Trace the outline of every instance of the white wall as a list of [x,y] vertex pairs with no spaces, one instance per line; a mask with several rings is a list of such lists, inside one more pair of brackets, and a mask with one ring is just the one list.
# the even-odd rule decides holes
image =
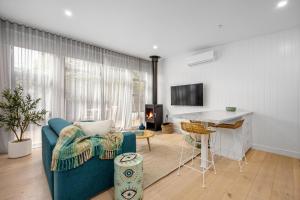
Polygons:
[[[165,59],[160,65],[158,77],[159,81],[158,96],[158,102],[164,104],[165,111],[171,114],[178,113],[199,111],[208,108],[223,108],[229,105],[254,112],[253,121],[253,138],[254,148],[292,156],[300,158],[300,26],[289,30],[223,45],[215,47],[217,54],[217,60],[213,62],[191,67],[187,66],[186,61],[187,55],[181,55]],[[197,83],[204,82],[204,107],[170,106],[170,86],[181,84]]]

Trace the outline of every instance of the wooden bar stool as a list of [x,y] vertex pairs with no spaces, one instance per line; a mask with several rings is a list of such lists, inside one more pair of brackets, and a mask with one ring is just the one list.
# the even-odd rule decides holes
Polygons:
[[[242,119],[243,120],[239,120],[232,124],[223,123],[221,124],[217,124],[209,123],[208,126],[213,127],[217,129],[220,128],[225,129],[229,129],[234,131],[238,133],[238,131],[240,131],[242,127],[244,120]],[[243,162],[244,160],[246,165],[247,164],[247,160],[243,145],[243,134],[241,133],[238,135],[240,136],[239,140],[237,139],[236,138],[234,134],[233,136],[233,140],[239,144],[240,144],[241,150],[241,156],[238,161],[240,169],[240,172],[242,172]],[[219,140],[220,146],[220,151],[222,151],[221,148],[221,133],[219,137],[220,138],[220,142]],[[235,153],[237,152],[232,152]]]
[[[205,127],[204,125],[200,123],[182,122],[181,123],[181,129],[184,135],[184,139],[182,142],[181,146],[181,150],[178,169],[177,175],[180,175],[180,171],[181,167],[185,166],[196,171],[200,172],[202,175],[202,187],[205,187],[205,174],[209,168],[213,167],[215,175],[216,171],[214,161],[214,155],[212,151],[210,151],[211,155],[211,160],[205,159],[200,155],[200,160],[208,163],[207,167],[204,167],[200,166],[200,169],[193,167],[193,162],[195,155],[195,149],[197,145],[201,145],[201,142],[199,141],[199,137],[204,135],[208,135],[208,136],[215,131]],[[187,137],[193,138],[191,140],[191,144],[193,147],[192,157],[187,159],[183,161],[184,145],[185,142]],[[192,166],[190,166],[184,163],[190,161],[188,160],[192,159]]]

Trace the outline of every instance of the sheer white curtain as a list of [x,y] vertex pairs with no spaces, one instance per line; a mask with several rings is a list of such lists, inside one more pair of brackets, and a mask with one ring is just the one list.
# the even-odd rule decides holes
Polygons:
[[[60,47],[60,43],[54,39],[56,36],[51,34],[32,29],[5,21],[0,21],[1,33],[1,56],[3,60],[2,63],[1,68],[5,69],[5,73],[1,74],[1,81],[5,82],[3,87],[0,89],[8,88],[12,88],[19,84],[24,88],[24,93],[27,94],[27,93],[31,94],[33,98],[41,98],[41,101],[39,105],[40,108],[44,108],[49,112],[46,117],[46,119],[40,124],[44,125],[50,117],[64,117],[64,90],[63,67],[60,61],[61,55],[54,53],[59,51]],[[41,142],[41,128],[35,125],[31,125],[26,133],[26,137],[31,137],[33,142],[33,147],[39,146]],[[8,141],[4,139],[5,144]]]
[[[46,124],[49,118],[60,117],[73,121],[80,120],[88,120],[113,119],[119,127],[126,128],[132,126],[136,126],[143,121],[144,103],[151,103],[151,86],[152,74],[150,61],[145,60],[122,54],[49,33],[27,27],[6,21],[0,19],[0,84],[1,91],[5,88],[13,88],[17,84],[21,84],[24,88],[24,92],[32,95],[33,97],[42,99],[40,107],[49,111],[45,121],[41,124]],[[39,146],[41,142],[41,138],[40,127],[35,126],[31,126],[27,133],[33,140],[33,146]],[[0,134],[0,151],[2,152],[6,150],[9,137],[4,134]]]
[[103,69],[102,64],[102,49],[74,41],[68,41],[67,45],[66,54],[67,55],[64,60],[65,70],[65,83],[66,117],[67,119],[72,121],[85,120],[97,120],[102,119],[101,115],[102,111],[102,90],[103,85],[101,75]]
[[139,79],[144,82],[144,86],[140,91],[140,98],[139,102],[143,102],[143,106],[142,104],[139,110],[139,121],[145,122],[145,116],[144,112],[145,108],[145,104],[149,104],[153,103],[152,100],[152,69],[151,62],[143,60],[140,61]]
[[[54,69],[60,67],[56,64],[58,58],[52,54],[47,53],[34,50],[26,49],[28,48],[13,47],[13,60],[14,74],[15,84],[20,85],[24,88],[25,94],[27,93],[31,94],[33,98],[41,98],[40,104],[38,105],[38,109],[46,108],[49,112],[45,120],[42,124],[44,124],[52,114],[52,112],[57,114],[55,116],[63,116],[63,112],[58,109],[59,105],[58,103],[62,97],[61,95],[58,96],[54,94],[60,94],[56,92],[57,88],[53,85],[54,81],[54,77],[58,74],[55,73],[56,69]],[[41,143],[41,139],[40,135],[41,131],[40,127],[35,125],[31,125],[26,133],[28,137],[32,138],[33,146],[37,146]]]
[[[7,31],[3,28],[5,27],[5,23],[1,21],[0,22],[0,91],[4,91],[2,90],[6,88],[11,88],[11,73],[10,56],[9,54],[10,46],[6,44],[8,43],[7,38]],[[9,132],[2,128],[1,130],[0,128],[0,153],[6,153],[7,151],[7,143],[10,139],[11,141],[12,136]],[[0,100],[2,100],[1,98],[0,96]]]
[[103,95],[104,99],[103,104],[103,108],[105,109],[104,114],[104,119],[111,119],[115,121],[117,127],[127,128],[131,126],[131,119],[133,103],[133,74],[134,70],[138,69],[138,59],[132,58],[115,53],[109,51],[105,51],[103,58],[103,77],[104,91]]

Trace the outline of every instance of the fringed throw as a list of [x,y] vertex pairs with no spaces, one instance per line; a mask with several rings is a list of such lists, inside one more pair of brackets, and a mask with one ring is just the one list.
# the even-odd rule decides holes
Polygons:
[[108,133],[104,135],[86,136],[84,132],[78,127],[74,125],[71,125],[66,127],[62,130],[60,134],[56,145],[53,151],[52,156],[51,171],[64,171],[72,169],[77,167],[81,165],[92,157],[97,156],[101,159],[114,159],[117,155],[121,153],[121,147],[123,140],[123,133]]

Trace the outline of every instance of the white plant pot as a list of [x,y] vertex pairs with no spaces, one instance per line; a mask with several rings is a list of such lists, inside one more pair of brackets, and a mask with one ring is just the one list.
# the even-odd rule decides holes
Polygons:
[[13,141],[8,142],[8,158],[17,158],[25,156],[31,154],[32,150],[32,143],[31,139],[25,139],[21,142]]

